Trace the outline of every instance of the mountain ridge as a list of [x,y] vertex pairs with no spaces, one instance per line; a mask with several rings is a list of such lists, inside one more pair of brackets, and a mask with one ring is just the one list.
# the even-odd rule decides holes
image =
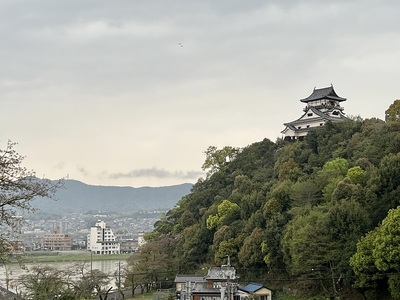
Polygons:
[[189,193],[193,185],[190,183],[184,183],[176,185],[156,187],[142,187],[136,188],[128,186],[111,186],[91,185],[80,181],[67,179],[63,181],[63,187],[57,190],[55,194],[55,200],[41,197],[35,198],[32,203],[33,207],[44,213],[50,213],[63,214],[95,210],[101,212],[109,212],[111,211],[119,213],[126,212],[135,212],[153,210],[167,210],[173,208],[181,198]]

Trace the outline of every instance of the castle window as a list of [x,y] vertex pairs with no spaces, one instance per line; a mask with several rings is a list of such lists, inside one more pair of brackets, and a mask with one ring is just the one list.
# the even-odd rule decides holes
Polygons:
[[301,129],[301,126],[299,126],[298,129]]
[[314,115],[312,114],[314,113],[308,113],[307,116],[309,116],[309,117]]
[[307,125],[307,128],[310,128],[310,125]]

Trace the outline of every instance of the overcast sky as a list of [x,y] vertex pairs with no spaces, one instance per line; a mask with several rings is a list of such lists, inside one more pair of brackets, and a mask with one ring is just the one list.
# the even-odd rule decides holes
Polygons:
[[394,100],[400,98],[400,1],[340,0],[331,1],[311,0],[294,1],[182,0],[105,1],[3,0],[0,4],[0,102],[0,147],[4,149],[8,139],[18,143],[16,150],[25,157],[24,166],[35,171],[38,176],[53,179],[67,177],[95,185],[142,186],[163,186],[195,181],[203,175],[204,152],[209,145],[243,147],[266,138],[276,141],[284,128],[283,123],[300,118],[304,105],[299,100],[310,95],[313,89],[333,85],[338,95],[348,99],[342,105],[347,115],[384,119],[384,112]]

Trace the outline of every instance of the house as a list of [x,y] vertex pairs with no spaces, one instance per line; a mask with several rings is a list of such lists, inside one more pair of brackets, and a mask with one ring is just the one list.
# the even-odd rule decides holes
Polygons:
[[95,226],[90,228],[90,232],[87,236],[87,250],[95,254],[120,254],[120,243],[116,241],[116,238],[111,228],[107,226],[105,222],[98,220],[95,224]]
[[204,283],[205,281],[204,275],[179,275],[179,274],[175,276],[174,284],[175,282],[176,299],[186,300],[189,299],[188,295],[190,295],[190,288],[195,286],[194,285],[197,283]]
[[241,300],[242,299],[246,299],[251,298],[248,296],[252,296],[252,297],[256,296],[260,300],[271,300],[272,298],[272,290],[269,289],[258,283],[250,283],[245,286],[240,286],[238,287],[237,296],[239,296]]
[[218,267],[213,267],[209,269],[207,275],[177,275],[175,279],[176,289],[176,299],[185,300],[236,300],[235,296],[237,289],[237,285],[236,280],[238,279],[235,268],[229,264]]
[[338,122],[348,120],[344,112],[344,108],[339,105],[347,99],[337,95],[332,85],[329,87],[317,89],[315,87],[312,94],[306,98],[300,100],[301,102],[306,103],[306,107],[303,110],[303,115],[298,119],[290,122],[284,123],[285,129],[281,133],[285,135],[285,140],[295,140],[304,138],[311,129],[324,125],[327,121]]

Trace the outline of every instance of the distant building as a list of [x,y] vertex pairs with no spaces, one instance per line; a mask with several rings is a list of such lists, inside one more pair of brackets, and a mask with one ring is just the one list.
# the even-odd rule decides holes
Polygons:
[[285,140],[291,140],[302,139],[312,129],[324,125],[327,121],[338,122],[348,119],[345,115],[344,108],[340,106],[340,103],[346,101],[346,98],[343,98],[337,95],[332,85],[329,87],[318,89],[314,88],[312,94],[308,97],[300,100],[301,102],[306,103],[306,107],[303,109],[304,113],[299,119],[284,124],[285,128],[281,133],[285,135]]
[[146,244],[145,238],[144,237],[144,233],[139,233],[138,236],[138,247],[140,247]]
[[95,225],[95,226],[90,228],[90,232],[87,236],[87,250],[88,250],[95,254],[120,254],[120,243],[116,241],[116,238],[111,228],[106,226],[106,222],[98,220]]
[[138,249],[138,243],[136,240],[130,239],[124,239],[120,241],[120,252],[123,253],[132,253],[137,251]]
[[67,230],[67,226],[65,222],[58,224],[57,223],[53,224],[53,233],[44,235],[42,241],[43,247],[44,249],[53,250],[71,250],[73,243],[73,236],[64,232]]

